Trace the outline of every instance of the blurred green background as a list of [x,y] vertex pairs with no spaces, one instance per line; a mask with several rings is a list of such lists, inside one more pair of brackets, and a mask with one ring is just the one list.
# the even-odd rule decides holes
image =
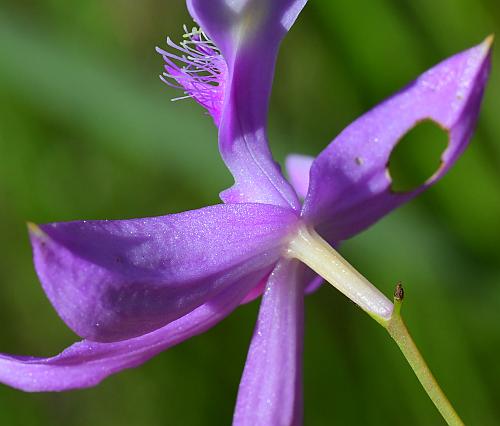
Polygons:
[[[60,321],[43,294],[32,267],[25,221],[37,222],[150,216],[197,208],[218,201],[217,193],[232,183],[217,153],[215,128],[201,108],[189,101],[171,103],[169,99],[179,95],[158,80],[163,64],[153,47],[164,44],[164,36],[180,37],[183,23],[191,24],[183,1],[88,0],[80,2],[57,0],[2,0],[0,7],[0,265],[0,352],[49,356],[58,352],[77,339]],[[500,67],[495,64],[474,141],[458,164],[436,187],[342,247],[347,258],[389,296],[397,280],[404,281],[407,297],[403,313],[429,364],[468,425],[500,425],[500,147]],[[289,151],[315,155],[349,122],[441,59],[477,43],[500,28],[500,6],[497,0],[369,0],[341,1],[311,0],[283,45],[277,68],[270,118],[271,145],[280,162]],[[0,425],[228,425],[258,307],[256,302],[241,308],[213,330],[172,349],[139,368],[113,376],[96,388],[60,394],[25,394],[0,385]],[[444,424],[385,330],[326,285],[307,300],[305,356],[305,425],[439,425]],[[406,160],[410,176],[437,159],[418,146]]]

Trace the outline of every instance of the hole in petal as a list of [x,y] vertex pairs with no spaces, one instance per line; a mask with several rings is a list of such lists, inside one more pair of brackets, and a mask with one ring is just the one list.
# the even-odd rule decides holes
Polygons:
[[428,119],[420,122],[414,127],[401,139],[393,150],[389,159],[388,170],[390,176],[392,180],[391,189],[395,192],[406,192],[415,189],[423,184],[439,169],[441,162],[441,155],[447,146],[449,138],[448,132],[432,120]]

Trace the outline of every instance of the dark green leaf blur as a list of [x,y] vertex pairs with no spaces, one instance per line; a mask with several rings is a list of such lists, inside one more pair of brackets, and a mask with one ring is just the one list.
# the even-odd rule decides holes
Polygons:
[[[1,0],[0,13],[0,352],[43,356],[54,355],[77,339],[57,316],[44,295],[33,270],[25,223],[84,219],[130,218],[172,213],[219,202],[217,193],[232,183],[218,155],[215,128],[202,109],[191,101],[171,102],[179,94],[159,82],[163,62],[153,47],[164,44],[164,36],[181,37],[183,24],[192,24],[182,0],[84,0]],[[500,424],[500,89],[500,65],[497,54],[476,135],[459,163],[437,186],[343,246],[342,252],[358,269],[389,296],[398,280],[405,284],[404,316],[429,364],[467,424],[486,426]],[[497,0],[367,0],[341,1],[311,0],[284,43],[277,68],[270,115],[270,136],[273,151],[281,162],[288,151],[316,155],[352,120],[443,58],[478,43],[491,32],[500,32],[500,6]],[[59,394],[26,394],[0,385],[0,426],[230,425],[236,394],[258,308],[256,302],[241,308],[213,330],[165,352],[139,368],[113,376],[96,388]],[[328,285],[307,299],[304,375],[305,391],[305,425],[440,425],[444,424],[396,347],[382,328]],[[416,149],[414,139],[404,170],[412,176],[436,163],[436,150]]]

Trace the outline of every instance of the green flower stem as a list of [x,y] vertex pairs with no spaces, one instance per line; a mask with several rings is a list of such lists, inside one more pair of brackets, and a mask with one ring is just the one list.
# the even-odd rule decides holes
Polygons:
[[449,426],[463,426],[464,424],[439,385],[425,361],[412,338],[401,316],[400,311],[404,293],[400,284],[398,284],[395,293],[395,299],[393,315],[387,323],[383,325],[396,343],[405,357],[426,392]]
[[446,421],[451,426],[460,426],[464,424],[439,386],[410,335],[400,313],[401,306],[404,294],[402,286],[398,283],[394,297],[394,304],[351,265],[332,247],[312,229],[304,226],[298,229],[297,233],[289,242],[285,255],[302,261],[360,307],[385,328],[397,344],[430,398]]

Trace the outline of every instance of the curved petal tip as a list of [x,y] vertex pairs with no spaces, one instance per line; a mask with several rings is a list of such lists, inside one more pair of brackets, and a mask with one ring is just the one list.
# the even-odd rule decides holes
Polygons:
[[[320,154],[311,167],[310,183],[302,214],[318,225],[322,235],[330,241],[339,241],[349,238],[374,223],[388,212],[419,194],[440,179],[453,165],[468,145],[474,130],[491,65],[491,54],[494,38],[491,34],[480,44],[447,59],[425,72],[412,83],[352,123]],[[441,158],[442,165],[433,176],[422,185],[410,192],[392,192],[391,181],[387,168],[393,149],[408,132],[423,120],[430,120],[449,133],[449,143]]]
[[275,261],[279,258],[284,238],[298,218],[293,211],[262,204],[214,205],[195,211],[153,218],[116,221],[90,221],[57,223],[39,226],[29,223],[35,268],[47,296],[60,316],[73,331],[80,336],[94,341],[110,342],[131,338],[153,331],[185,315],[227,287],[250,280],[255,285],[270,272]]
[[36,224],[32,222],[27,222],[26,224],[29,234],[32,236],[40,238],[44,236],[45,235],[41,228]]
[[490,34],[483,42],[482,44],[489,49],[491,49],[494,43],[495,39],[495,34]]

